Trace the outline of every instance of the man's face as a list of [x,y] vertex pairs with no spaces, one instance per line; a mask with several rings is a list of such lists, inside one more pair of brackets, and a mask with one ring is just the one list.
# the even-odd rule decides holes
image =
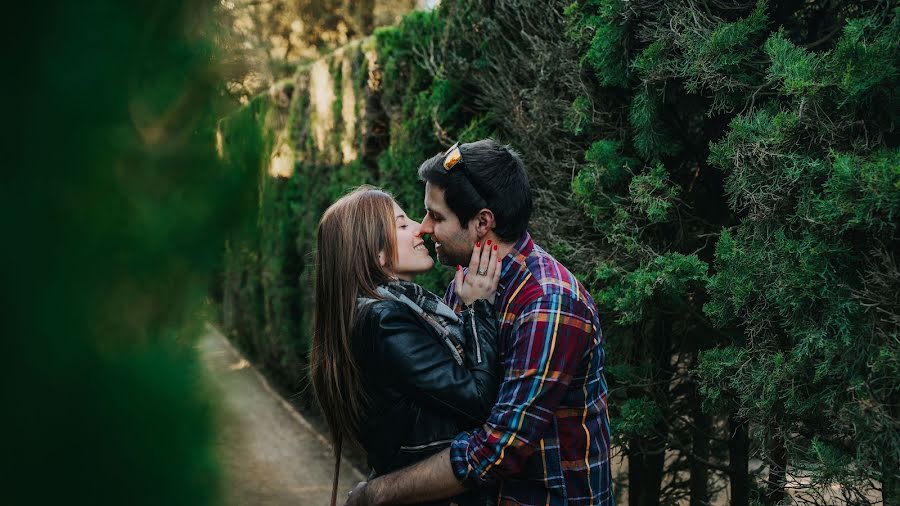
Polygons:
[[426,191],[424,203],[427,212],[420,229],[422,234],[429,234],[436,247],[437,258],[443,264],[449,266],[461,265],[465,266],[469,264],[476,236],[474,229],[470,222],[466,228],[461,227],[459,220],[446,204],[444,196],[445,190],[426,182]]

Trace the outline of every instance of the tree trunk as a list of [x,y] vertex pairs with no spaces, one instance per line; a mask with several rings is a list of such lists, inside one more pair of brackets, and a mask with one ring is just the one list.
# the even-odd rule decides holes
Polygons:
[[690,460],[690,506],[701,506],[709,504],[708,475],[709,470],[706,464],[699,460],[709,460],[709,441],[708,436],[710,428],[710,417],[702,411],[699,393],[695,393],[693,401],[694,413],[693,417],[695,427],[692,432],[692,454],[698,458]]
[[781,503],[785,498],[786,473],[787,463],[787,456],[785,444],[780,436],[775,436],[770,441],[770,457],[769,470],[766,488],[766,503],[773,506]]
[[[881,480],[882,504],[885,506],[900,506],[900,463],[893,457],[897,454],[890,452],[885,452],[882,459],[880,482]],[[890,414],[894,420],[900,418],[900,396],[893,395],[888,399],[890,407]]]
[[[665,455],[665,441],[662,437],[654,436],[649,442],[648,454],[645,458],[645,471],[647,479],[646,485],[641,506],[658,506],[660,502],[661,487],[664,475]],[[665,424],[663,423],[656,430],[665,431]]]
[[885,458],[883,463],[882,480],[882,498],[884,506],[896,506],[900,505],[900,480],[898,480],[897,462],[891,463],[891,459]]
[[747,424],[739,420],[733,414],[729,417],[728,426],[730,435],[729,444],[729,459],[731,495],[731,506],[749,506],[750,500],[749,454],[749,440]]
[[651,438],[635,438],[629,441],[629,451],[628,502],[629,506],[655,506],[659,505],[660,492],[664,466],[664,441],[655,436]]
[[[664,476],[666,439],[667,435],[667,420],[661,419],[654,428],[654,434],[646,440],[646,446],[644,456],[644,471],[646,479],[642,497],[641,506],[657,506],[660,502],[661,487]],[[666,318],[658,317],[654,323],[653,329],[652,342],[654,357],[658,373],[659,384],[664,386],[659,388],[655,395],[656,400],[661,398],[662,406],[666,406],[669,401],[669,387],[673,373],[671,361],[672,357],[671,344],[671,322]]]
[[640,506],[640,492],[644,489],[643,476],[643,460],[642,455],[640,455],[638,439],[633,437],[628,443],[628,506]]

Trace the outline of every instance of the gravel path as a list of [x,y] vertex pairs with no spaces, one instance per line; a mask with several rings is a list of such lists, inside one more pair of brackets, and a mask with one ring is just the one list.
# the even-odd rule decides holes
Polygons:
[[[232,346],[216,329],[208,326],[208,331],[198,345],[209,383],[220,397],[219,435],[217,446],[224,473],[225,503],[230,506],[329,505],[334,462],[332,450],[326,439],[320,434],[298,413],[269,387],[265,380]],[[341,481],[338,494],[339,502],[355,483],[364,479],[362,474],[344,461],[341,470]]]

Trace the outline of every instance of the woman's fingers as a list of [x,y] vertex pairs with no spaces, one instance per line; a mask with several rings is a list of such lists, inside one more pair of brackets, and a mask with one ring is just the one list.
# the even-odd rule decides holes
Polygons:
[[495,244],[492,251],[491,260],[491,268],[489,271],[489,278],[491,289],[491,296],[489,300],[493,302],[495,293],[496,294],[499,281],[502,264],[498,249],[498,245]]
[[490,257],[492,250],[492,241],[488,240],[486,243],[476,242],[475,247],[473,250],[473,260],[476,253],[478,254],[477,263],[473,268],[470,264],[470,273],[477,274],[484,277],[490,264]]
[[481,257],[481,253],[483,249],[480,241],[475,243],[470,260],[469,269],[470,275],[474,275],[478,270]]
[[499,280],[502,265],[498,249],[499,245],[492,242],[483,244],[479,241],[474,244],[468,269],[468,275],[464,275],[464,269],[458,265],[455,275],[455,290],[461,301],[466,304],[470,304],[479,299],[486,299],[493,302]]
[[495,287],[495,292],[498,285],[502,269],[502,259],[499,255],[499,253],[497,253],[494,263],[495,268],[492,279]]
[[497,270],[497,264],[496,260],[497,256],[497,245],[493,244],[489,249],[489,256],[486,264],[483,264],[482,268],[485,272],[486,279],[490,281],[493,279],[495,271]]
[[489,258],[491,253],[492,247],[492,243],[489,239],[482,249],[479,268],[480,272],[484,273],[489,264]]

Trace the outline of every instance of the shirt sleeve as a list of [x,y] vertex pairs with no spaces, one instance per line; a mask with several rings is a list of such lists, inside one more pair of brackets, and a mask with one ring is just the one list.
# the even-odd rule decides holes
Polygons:
[[585,305],[569,296],[556,294],[542,296],[524,309],[515,322],[502,366],[504,375],[497,400],[486,423],[478,430],[459,434],[451,445],[451,465],[457,478],[467,487],[474,487],[517,474],[527,460],[535,451],[552,423],[555,413],[592,342],[593,326],[591,315]]

